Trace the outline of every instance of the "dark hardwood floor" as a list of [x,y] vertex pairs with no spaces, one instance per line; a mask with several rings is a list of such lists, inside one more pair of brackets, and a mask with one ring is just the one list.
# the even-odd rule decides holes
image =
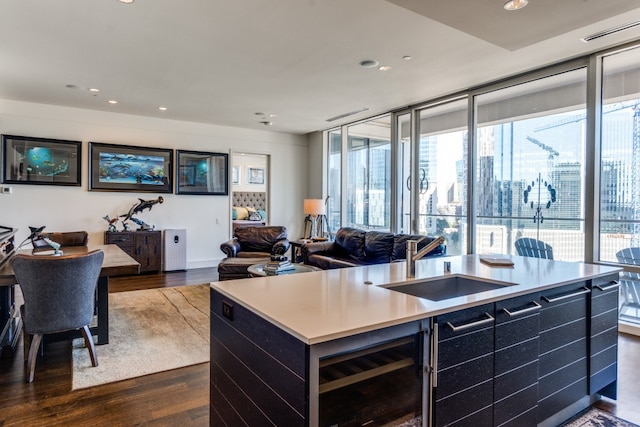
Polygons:
[[[141,426],[209,426],[209,363],[202,364],[81,390],[71,391],[71,347],[68,342],[53,343],[48,346],[44,357],[37,360],[36,379],[32,384],[25,384],[24,379],[22,342],[20,342],[15,356],[0,359],[0,426]],[[619,342],[619,366],[618,401],[604,399],[597,404],[601,409],[640,425],[640,372],[638,368],[640,357],[640,337],[620,333]],[[206,283],[217,280],[217,272],[212,268],[111,279],[110,292],[115,292]]]
[[[209,364],[206,363],[86,389],[71,391],[71,347],[69,342],[49,343],[44,356],[37,360],[35,381],[30,384],[24,383],[23,353],[21,340],[13,357],[4,357],[0,362],[0,427],[11,426],[178,426],[209,426]],[[120,292],[133,290],[207,283],[218,279],[215,268],[156,274],[149,274],[111,279],[109,292]],[[97,346],[98,356],[101,349]]]

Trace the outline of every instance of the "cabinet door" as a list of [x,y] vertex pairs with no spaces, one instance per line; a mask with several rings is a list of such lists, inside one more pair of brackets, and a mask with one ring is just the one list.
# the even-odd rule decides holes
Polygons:
[[432,384],[431,414],[433,426],[479,426],[492,425],[493,410],[494,342],[494,304],[488,304],[435,317],[433,327]]
[[141,265],[141,272],[159,271],[160,269],[161,260],[160,231],[151,231],[149,232],[136,232],[136,259]]
[[540,314],[540,343],[538,402],[538,421],[545,420],[588,394],[588,306],[590,290],[585,282],[578,283],[552,289],[541,293],[540,303],[542,307]]
[[537,425],[537,403],[539,348],[539,315],[541,307],[539,303],[538,293],[496,302],[495,351],[494,384],[494,417],[493,426],[533,427]]
[[592,281],[590,341],[589,368],[589,394],[600,393],[611,398],[616,398],[617,370],[618,308],[619,284],[617,275],[596,279]]

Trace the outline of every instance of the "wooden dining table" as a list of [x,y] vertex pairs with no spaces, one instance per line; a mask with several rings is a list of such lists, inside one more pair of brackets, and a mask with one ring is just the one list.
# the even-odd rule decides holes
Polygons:
[[[96,300],[97,322],[95,326],[90,327],[92,334],[97,336],[97,344],[108,344],[109,340],[109,277],[139,274],[140,264],[116,245],[89,245],[87,246],[70,246],[61,248],[64,254],[73,254],[84,253],[99,249],[104,252],[104,258],[96,289]],[[0,308],[1,312],[0,317],[0,341],[3,347],[10,347],[14,348],[21,330],[21,322],[18,311],[15,306],[15,294],[14,287],[17,283],[10,261],[0,267],[0,302]],[[52,340],[57,340],[82,337],[78,330],[67,333],[56,334]],[[33,254],[31,249],[14,252],[18,254]],[[37,252],[37,256],[46,256],[47,252]]]

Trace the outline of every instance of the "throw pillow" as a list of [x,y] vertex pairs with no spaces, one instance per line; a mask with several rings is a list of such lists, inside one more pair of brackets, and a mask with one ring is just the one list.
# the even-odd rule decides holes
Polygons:
[[239,220],[245,220],[248,218],[249,214],[248,210],[244,207],[234,207],[234,209],[236,212],[236,219]]
[[267,219],[267,215],[265,210],[263,209],[257,209],[258,215],[259,213],[261,217],[264,221],[265,220]]
[[261,221],[262,219],[262,217],[256,212],[251,212],[248,219],[252,221]]

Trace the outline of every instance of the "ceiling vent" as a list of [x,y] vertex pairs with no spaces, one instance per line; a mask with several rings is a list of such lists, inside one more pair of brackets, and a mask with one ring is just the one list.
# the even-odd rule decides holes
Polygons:
[[588,42],[607,36],[629,29],[634,28],[640,26],[640,21],[636,21],[634,22],[628,23],[620,26],[611,28],[582,38],[581,40],[584,42]]
[[370,110],[368,109],[370,108],[366,107],[364,108],[346,113],[332,117],[328,119],[326,119],[327,122],[331,122],[353,115],[366,111]]

